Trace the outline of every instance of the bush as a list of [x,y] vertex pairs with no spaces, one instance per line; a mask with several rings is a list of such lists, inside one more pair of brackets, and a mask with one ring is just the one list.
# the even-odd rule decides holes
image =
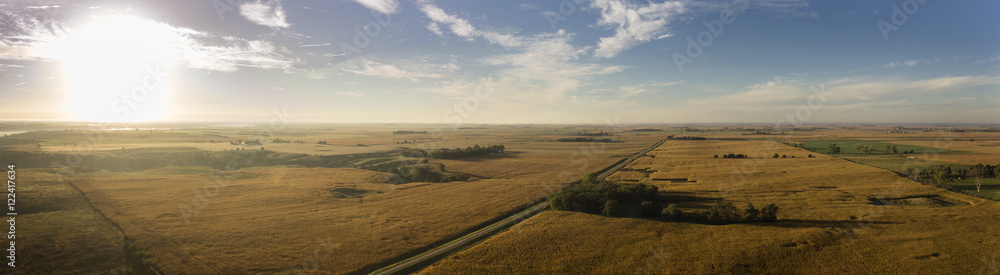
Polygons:
[[764,207],[761,211],[761,220],[764,221],[770,222],[777,221],[777,217],[778,207],[773,203],[771,203]]
[[701,213],[701,218],[710,223],[720,224],[738,222],[771,222],[777,220],[777,215],[778,207],[772,203],[760,210],[756,209],[751,203],[748,203],[746,208],[742,211],[728,202],[724,201],[715,203],[707,210]]
[[703,215],[705,219],[709,222],[717,223],[726,222],[736,221],[740,219],[739,211],[732,203],[727,201],[719,202],[712,205]]
[[675,221],[680,219],[681,217],[681,213],[677,205],[678,204],[669,204],[668,206],[661,211],[661,217],[668,221]]
[[775,153],[773,156],[773,158],[779,158],[779,154]]
[[614,216],[614,214],[616,210],[618,205],[618,201],[616,200],[609,200],[605,202],[604,208],[601,213],[605,216],[610,217]]
[[744,220],[749,221],[760,221],[761,217],[761,211],[755,208],[752,204],[753,203],[747,203],[747,206],[744,212]]

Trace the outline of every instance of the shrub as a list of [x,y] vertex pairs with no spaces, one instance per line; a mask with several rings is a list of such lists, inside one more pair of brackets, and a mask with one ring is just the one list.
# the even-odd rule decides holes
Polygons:
[[740,216],[736,207],[731,204],[733,203],[726,201],[718,202],[712,205],[707,211],[702,214],[707,221],[715,223],[734,221],[739,220]]
[[771,203],[764,207],[761,211],[761,220],[770,222],[773,221],[777,221],[777,217],[778,207],[773,203]]
[[773,156],[773,158],[779,158],[779,154],[775,153]]
[[744,215],[744,220],[749,221],[759,221],[761,218],[761,211],[760,211],[753,206],[752,203],[747,203],[746,210],[745,208]]
[[681,213],[677,205],[678,204],[669,204],[668,206],[661,211],[661,217],[668,221],[675,221],[680,219],[681,217]]
[[616,210],[618,205],[618,201],[616,200],[607,200],[604,205],[604,209],[602,210],[602,214],[605,216],[610,217],[614,216],[614,214]]

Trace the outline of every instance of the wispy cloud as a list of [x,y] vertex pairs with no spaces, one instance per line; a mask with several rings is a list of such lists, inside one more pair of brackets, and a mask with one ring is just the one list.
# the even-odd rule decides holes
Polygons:
[[286,14],[279,2],[273,2],[265,3],[258,0],[255,2],[240,4],[239,8],[240,14],[245,17],[249,21],[261,25],[276,28],[287,28],[291,26],[286,20]]
[[845,104],[874,101],[893,100],[939,94],[946,94],[962,88],[991,85],[1000,85],[1000,76],[947,76],[917,80],[901,78],[879,79],[855,78],[849,78],[830,80],[823,82],[815,82],[774,78],[774,80],[748,86],[744,91],[726,95],[688,100],[688,104],[695,106],[714,106],[723,108],[736,106],[749,107],[756,106],[770,108],[784,104],[803,104],[813,93],[812,87],[818,87],[822,85],[829,94],[830,103]]
[[379,12],[385,14],[395,14],[398,10],[399,4],[397,0],[352,0],[368,8]]
[[364,96],[365,95],[356,92],[350,91],[338,91],[340,92],[336,92],[336,94],[346,96],[354,97],[359,98]]
[[439,36],[444,35],[437,24],[442,24],[448,27],[451,32],[461,37],[469,37],[476,34],[476,29],[468,21],[457,16],[448,14],[442,9],[430,3],[430,1],[424,0],[416,2],[419,8],[428,18],[433,21],[428,24],[427,28]]
[[386,78],[393,78],[408,79],[413,81],[417,81],[421,78],[442,78],[442,75],[433,73],[423,73],[410,71],[395,65],[378,63],[367,59],[362,58],[357,61],[355,65],[341,70],[352,73],[362,75]]
[[671,2],[640,4],[632,3],[626,0],[596,0],[591,3],[592,7],[601,9],[601,16],[597,25],[613,27],[616,31],[613,36],[601,38],[594,56],[608,58],[616,56],[620,53],[642,43],[671,36],[667,26],[677,15],[686,11],[684,2],[679,1]]
[[780,17],[794,17],[798,18],[807,17],[811,17],[815,18],[819,16],[816,12],[811,9],[809,3],[804,0],[757,0],[751,2],[750,8],[755,9],[762,10],[769,13],[776,14]]
[[540,6],[536,4],[531,4],[523,3],[518,5],[518,7],[522,10],[530,10],[539,9],[540,7]]
[[323,43],[319,44],[307,44],[301,45],[298,47],[314,47],[329,46],[332,44],[330,43]]
[[939,61],[939,59],[935,58],[933,59],[908,60],[890,62],[890,63],[883,65],[883,67],[888,68],[894,68],[902,66],[912,67],[922,63],[934,63]]
[[622,86],[617,89],[617,92],[621,97],[626,98],[633,97],[642,94],[655,92],[659,87],[663,87],[675,85],[684,83],[684,81],[664,82],[653,81],[651,82],[635,85],[630,85]]

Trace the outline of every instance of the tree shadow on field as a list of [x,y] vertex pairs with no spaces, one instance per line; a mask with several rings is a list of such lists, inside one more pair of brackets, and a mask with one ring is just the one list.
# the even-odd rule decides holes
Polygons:
[[480,156],[468,157],[451,159],[455,161],[474,162],[478,162],[491,160],[511,158],[518,158],[520,157],[515,155],[521,152],[505,152],[505,153]]
[[673,204],[677,204],[679,209],[696,209],[700,210],[709,209],[714,203],[723,201],[724,198],[696,196],[694,192],[666,192],[660,196],[665,205]]
[[751,225],[775,227],[790,228],[844,228],[845,226],[856,227],[862,224],[870,226],[872,225],[901,224],[898,222],[874,221],[866,220],[815,220],[793,219],[781,219],[779,213],[779,219],[774,222],[760,222],[744,223]]

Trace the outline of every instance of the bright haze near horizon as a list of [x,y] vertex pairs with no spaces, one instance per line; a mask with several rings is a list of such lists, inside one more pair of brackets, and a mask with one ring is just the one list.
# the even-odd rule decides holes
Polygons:
[[301,121],[334,122],[517,123],[602,123],[607,119],[619,119],[622,123],[743,122],[771,123],[792,117],[801,122],[928,123],[1000,123],[1000,22],[998,1],[820,1],[790,0],[750,1],[647,1],[625,0],[563,1],[399,1],[395,0],[263,1],[235,0],[123,1],[13,0],[0,5],[0,120],[175,121],[264,121],[279,110]]

